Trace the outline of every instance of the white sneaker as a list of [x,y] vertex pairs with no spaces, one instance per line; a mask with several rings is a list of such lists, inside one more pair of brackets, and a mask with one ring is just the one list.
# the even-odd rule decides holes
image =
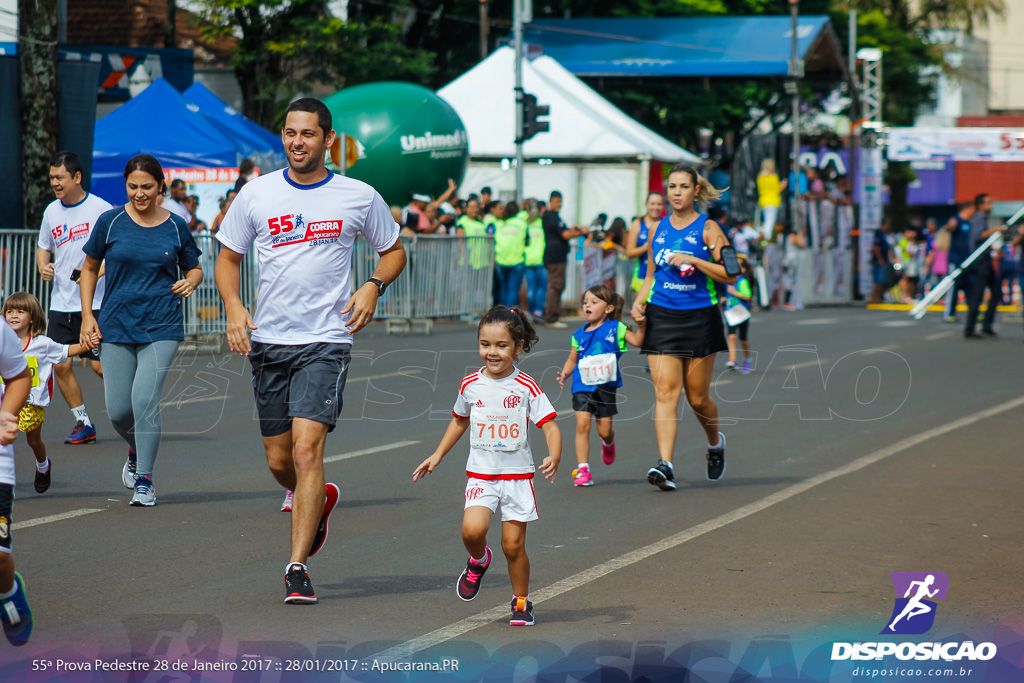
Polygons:
[[149,477],[137,477],[135,483],[135,492],[130,502],[130,506],[154,506],[156,501],[155,490],[152,481]]
[[122,471],[122,484],[128,489],[134,489],[135,487],[137,462],[133,462],[130,458],[125,461]]

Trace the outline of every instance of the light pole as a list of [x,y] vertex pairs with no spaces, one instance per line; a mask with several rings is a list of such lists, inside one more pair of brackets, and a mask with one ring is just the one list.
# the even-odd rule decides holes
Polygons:
[[793,150],[794,185],[791,189],[794,198],[791,205],[791,211],[792,229],[795,234],[802,230],[799,189],[800,163],[800,113],[799,80],[803,77],[804,66],[798,50],[798,22],[799,0],[789,0],[791,19],[791,58],[788,69],[789,78],[786,84],[786,88],[792,99],[792,118],[793,134],[792,138]]

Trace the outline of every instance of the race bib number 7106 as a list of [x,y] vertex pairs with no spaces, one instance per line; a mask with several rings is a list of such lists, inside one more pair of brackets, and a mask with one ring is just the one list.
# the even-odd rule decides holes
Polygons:
[[474,407],[471,411],[471,434],[470,443],[472,448],[491,450],[510,451],[520,450],[525,444],[527,435],[526,411],[523,405],[514,408],[500,409]]

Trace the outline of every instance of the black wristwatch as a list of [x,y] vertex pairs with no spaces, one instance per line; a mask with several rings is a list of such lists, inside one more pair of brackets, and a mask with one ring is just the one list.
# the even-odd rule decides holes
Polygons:
[[367,283],[372,283],[377,287],[379,296],[383,296],[384,293],[387,286],[384,282],[378,279],[370,277],[367,281]]

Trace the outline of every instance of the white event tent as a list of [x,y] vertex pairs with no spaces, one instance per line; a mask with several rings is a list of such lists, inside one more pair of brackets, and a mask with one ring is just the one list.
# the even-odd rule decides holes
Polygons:
[[[523,90],[536,96],[539,104],[550,106],[550,131],[538,134],[525,143],[524,195],[546,200],[553,189],[563,194],[562,218],[568,223],[587,224],[601,211],[611,219],[619,215],[628,220],[640,212],[647,192],[652,162],[700,164],[702,160],[632,119],[550,57],[542,56],[532,60],[523,59]],[[437,93],[455,109],[466,129],[469,141],[470,163],[460,194],[478,191],[488,185],[496,193],[514,193],[515,123],[514,50],[503,46]]]

